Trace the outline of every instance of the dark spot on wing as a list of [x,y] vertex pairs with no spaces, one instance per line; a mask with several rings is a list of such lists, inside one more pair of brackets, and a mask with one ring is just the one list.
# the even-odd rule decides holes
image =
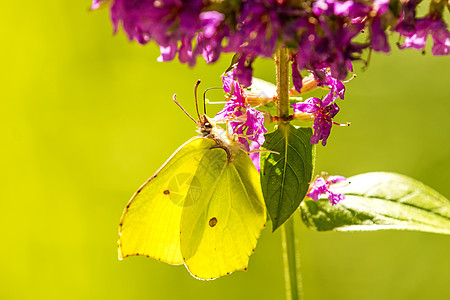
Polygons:
[[209,220],[209,225],[210,227],[214,227],[217,223],[217,221],[216,217],[214,217]]
[[162,192],[166,195],[169,195],[170,193],[170,191],[169,190],[165,190]]
[[135,193],[138,194],[141,192],[141,189],[140,189]]

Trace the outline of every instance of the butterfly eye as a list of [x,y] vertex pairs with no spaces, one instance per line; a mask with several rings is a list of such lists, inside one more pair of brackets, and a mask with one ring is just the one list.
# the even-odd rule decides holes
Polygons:
[[211,123],[207,122],[204,124],[204,127],[208,129],[212,129],[212,127]]

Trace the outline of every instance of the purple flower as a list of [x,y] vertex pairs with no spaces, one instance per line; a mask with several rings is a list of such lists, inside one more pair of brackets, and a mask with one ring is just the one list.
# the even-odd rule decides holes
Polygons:
[[222,51],[222,40],[228,35],[229,31],[228,27],[223,23],[225,15],[216,11],[208,11],[200,13],[199,17],[201,21],[201,26],[202,30],[198,34],[197,40],[197,44],[194,55],[201,54],[207,63],[212,63],[218,60]]
[[[260,152],[250,152],[249,155],[256,169],[260,172]],[[251,142],[250,145],[249,149],[251,150],[255,150],[260,149],[261,145],[260,145],[255,142]]]
[[203,28],[203,32],[202,33],[204,37],[209,38],[213,37],[217,29],[224,19],[225,17],[224,15],[216,11],[209,11],[201,13],[200,13],[199,17],[202,23],[201,24]]
[[244,91],[241,86],[236,77],[237,77],[237,72],[236,68],[233,68],[233,70],[226,73],[223,77],[223,87],[224,91],[228,94],[228,98],[234,101],[235,101],[239,102],[243,107],[245,101],[244,96]]
[[[244,147],[247,151],[258,150],[265,141],[264,133],[268,132],[264,125],[264,117],[263,113],[249,106],[245,100],[245,93],[239,82],[235,79],[238,73],[237,67],[223,76],[223,88],[227,95],[228,100],[224,107],[214,118],[215,121],[228,121],[230,127],[233,133],[237,136],[238,140]],[[255,166],[259,170],[259,153],[255,152],[256,153],[249,153]]]
[[[145,44],[152,40],[163,47],[164,52],[159,60],[172,60],[178,50],[177,43],[184,40],[184,47],[193,39],[198,31],[202,29],[200,15],[204,5],[202,0],[185,1],[173,0],[156,1],[152,0],[114,0],[111,9],[111,18],[116,32],[120,23],[121,23],[130,40],[136,39],[140,44]],[[93,7],[98,7],[100,0],[93,0]]]
[[347,180],[345,177],[337,175],[333,176],[328,176],[324,172],[321,177],[319,177],[312,183],[311,183],[309,192],[307,196],[316,201],[319,201],[320,196],[325,194],[327,198],[328,198],[332,205],[336,205],[341,201],[345,199],[345,197],[343,194],[331,192],[329,188],[333,184],[343,181]]
[[325,146],[333,124],[341,126],[348,126],[331,121],[339,111],[339,107],[334,103],[335,97],[332,90],[322,100],[314,97],[310,98],[305,101],[300,103],[295,103],[291,105],[294,109],[294,119],[296,113],[309,113],[314,115],[314,123],[313,125],[314,133],[311,139],[311,144],[316,144],[322,139],[322,145]]
[[100,8],[101,4],[102,1],[103,3],[103,0],[93,0],[91,6],[91,10],[95,10],[99,8]]
[[177,48],[177,44],[175,43],[173,43],[167,46],[160,46],[160,55],[157,59],[158,62],[170,61],[174,59],[178,50]]
[[376,15],[381,15],[387,12],[389,7],[389,4],[390,0],[375,0],[373,1],[372,10],[378,14]]
[[282,13],[281,13],[280,9],[282,5],[273,0],[258,1],[252,0],[254,1],[243,1],[242,7],[238,19],[238,23],[242,25],[237,28],[236,34],[231,37],[230,45],[234,52],[243,51],[262,56],[271,57],[275,51],[278,38],[278,30],[280,29]]
[[447,29],[447,26],[441,19],[433,24],[435,26],[431,26],[431,35],[433,39],[433,46],[431,50],[432,54],[436,56],[441,55],[448,55],[450,52],[450,34]]
[[332,96],[332,101],[335,101],[338,97],[342,99],[344,99],[345,89],[345,87],[343,83],[339,80],[332,76],[332,75],[325,67],[324,69],[320,69],[313,72],[315,78],[318,82],[318,86],[326,86],[330,88]]
[[268,131],[264,126],[264,117],[263,113],[253,108],[248,107],[246,111],[247,114],[245,123],[242,125],[247,128],[246,133],[249,140],[258,144],[250,148],[250,150],[259,149],[262,144],[264,144],[265,139],[264,134]]
[[333,24],[319,19],[316,25],[310,24],[305,20],[300,20],[297,26],[303,28],[304,34],[300,37],[298,45],[298,53],[295,57],[298,70],[306,69],[314,71],[329,67],[333,77],[337,79],[344,80],[351,69],[351,61],[359,59],[362,50],[369,46],[366,44],[359,44],[352,41],[365,26],[364,22],[349,23],[347,26],[343,26],[343,22],[337,24]]
[[292,75],[293,83],[295,90],[299,93],[303,92],[301,91],[303,86],[303,79],[301,75],[299,67],[297,62],[294,57],[294,61],[293,61],[291,66],[292,70]]
[[370,11],[369,7],[368,7],[361,3],[355,2],[350,0],[346,1],[332,0],[318,0],[313,3],[313,13],[318,16],[325,15],[329,16],[333,15],[341,17],[348,17],[352,19],[364,16],[366,14]]
[[[248,142],[244,141],[242,137],[239,138],[239,141],[244,144],[249,151],[257,150],[261,148],[264,143],[265,139],[264,134],[267,130],[264,126],[264,117],[263,113],[253,108],[248,107],[246,111],[246,119],[244,123],[240,126],[243,130],[241,131],[243,132],[245,128],[245,134],[246,138],[250,141],[250,145]],[[254,152],[249,154],[257,170],[260,171],[260,152]]]
[[[260,149],[265,140],[264,133],[268,132],[264,125],[264,116],[262,112],[250,107],[243,108],[230,101],[225,106],[225,110],[227,110],[227,114],[220,112],[214,117],[223,120],[221,117],[225,115],[225,120],[229,120],[229,125],[233,133],[237,135],[238,140],[248,152],[249,151]],[[258,171],[260,170],[260,157],[259,152],[248,153]],[[235,111],[230,112],[232,108]]]
[[253,71],[251,66],[255,58],[253,55],[249,55],[248,53],[243,53],[239,59],[235,69],[235,79],[244,87],[248,87],[251,85],[252,79],[252,73]]
[[389,0],[374,0],[370,14],[371,17],[373,17],[372,21],[370,25],[371,36],[371,40],[370,44],[372,49],[376,51],[388,53],[390,52],[390,48],[385,30],[386,30],[386,26],[383,26],[382,14],[385,14],[388,9],[389,4]]
[[417,6],[416,0],[409,0],[404,3],[402,7],[402,11],[401,16],[399,20],[399,22],[395,28],[395,31],[405,36],[410,36],[414,33],[415,29],[416,15],[416,4]]
[[[219,112],[218,112],[214,118],[215,121],[222,121],[238,117],[242,115],[242,109],[245,109],[245,103],[244,92],[238,81],[235,79],[236,75],[236,68],[233,68],[233,70],[226,73],[222,78],[223,82],[223,88],[227,95],[228,100],[223,109]],[[231,122],[230,125],[234,130],[233,126],[238,122]]]
[[400,46],[401,49],[408,48],[412,48],[417,50],[421,50],[425,47],[428,34],[432,35],[434,44],[432,50],[433,55],[448,55],[450,50],[450,34],[447,29],[447,26],[443,20],[439,19],[433,19],[430,17],[420,19],[416,19],[415,28],[413,32],[409,32],[405,40],[403,45]]
[[371,48],[376,51],[387,53],[391,52],[390,51],[390,45],[389,47],[387,36],[383,27],[382,26],[381,19],[377,17],[372,20],[371,27],[370,26],[371,32]]

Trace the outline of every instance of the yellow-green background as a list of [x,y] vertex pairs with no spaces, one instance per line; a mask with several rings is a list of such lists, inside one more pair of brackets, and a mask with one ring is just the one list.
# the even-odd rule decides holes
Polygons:
[[[193,112],[193,86],[198,78],[203,79],[202,88],[221,85],[220,75],[229,61],[229,56],[208,67],[201,60],[193,70],[178,63],[157,63],[158,49],[154,44],[143,47],[128,41],[122,31],[114,37],[107,10],[88,12],[89,0],[79,1],[27,1],[2,3],[0,26],[0,139],[0,210],[1,239],[0,250],[0,299],[283,299],[284,285],[279,232],[264,231],[246,272],[238,272],[211,282],[201,282],[191,277],[183,266],[171,266],[143,257],[118,261],[116,245],[118,221],[130,196],[169,156],[182,143],[195,134],[195,125],[171,102],[172,94],[178,93],[178,98],[188,111]],[[350,128],[334,128],[328,145],[318,149],[317,169],[347,176],[370,171],[382,170],[403,173],[423,182],[450,197],[449,124],[449,57],[422,56],[419,52],[394,50],[390,56],[374,54],[367,72],[361,70],[362,64],[355,64],[358,77],[350,83],[337,122],[352,121]],[[306,299],[450,299],[450,236],[412,232],[320,233],[309,231],[299,224],[298,231]],[[270,80],[274,79],[273,63],[259,61],[255,66],[257,76]],[[221,96],[213,91],[209,97]]]

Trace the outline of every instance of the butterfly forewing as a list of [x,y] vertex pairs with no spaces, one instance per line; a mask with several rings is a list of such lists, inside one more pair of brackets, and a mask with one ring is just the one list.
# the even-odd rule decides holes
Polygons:
[[201,138],[194,138],[182,145],[168,160],[155,175],[150,178],[136,193],[130,201],[124,212],[120,223],[119,258],[135,255],[142,255],[152,257],[173,264],[180,264],[184,262],[180,250],[180,222],[183,209],[188,206],[192,206],[198,197],[196,195],[201,188],[201,182],[194,175],[204,154],[211,146],[212,140]]

